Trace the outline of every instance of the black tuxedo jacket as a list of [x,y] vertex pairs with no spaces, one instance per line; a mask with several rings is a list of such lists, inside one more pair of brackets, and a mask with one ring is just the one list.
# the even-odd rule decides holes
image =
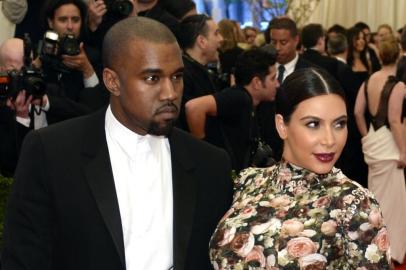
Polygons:
[[0,106],[0,174],[4,176],[13,177],[16,166],[22,142],[25,136],[29,131],[30,129],[21,124],[16,121],[16,117],[15,112],[6,106]]
[[[125,269],[125,256],[132,256],[124,252],[122,225],[105,135],[104,124],[105,110],[93,114],[71,120],[29,133],[25,139],[15,177],[15,182],[8,206],[5,228],[5,243],[2,256],[2,269],[28,269],[43,270],[47,269],[112,270]],[[232,183],[230,179],[230,163],[226,152],[196,139],[175,128],[169,138],[171,150],[174,210],[174,270],[211,269],[208,254],[208,246],[209,240],[219,220],[231,205],[232,193]]]
[[335,78],[337,79],[338,60],[334,58],[327,56],[323,55],[319,52],[315,50],[311,49],[306,49],[302,55],[303,58],[312,63],[322,68],[328,72]]
[[318,66],[310,62],[303,58],[303,56],[299,54],[297,63],[296,64],[294,69],[295,71],[303,68],[318,67]]

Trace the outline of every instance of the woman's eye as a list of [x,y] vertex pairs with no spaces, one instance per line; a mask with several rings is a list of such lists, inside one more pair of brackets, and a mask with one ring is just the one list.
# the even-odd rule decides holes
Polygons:
[[347,125],[347,120],[342,120],[340,121],[335,124],[335,128],[342,129],[346,127]]
[[309,121],[311,122],[307,122],[306,125],[307,127],[312,128],[317,128],[319,126],[319,122],[317,121]]

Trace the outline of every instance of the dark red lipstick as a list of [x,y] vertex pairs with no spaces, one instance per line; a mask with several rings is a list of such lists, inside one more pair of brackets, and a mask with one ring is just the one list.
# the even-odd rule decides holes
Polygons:
[[319,161],[324,163],[328,163],[332,161],[333,161],[335,154],[336,153],[322,153],[318,154],[314,154],[314,155]]

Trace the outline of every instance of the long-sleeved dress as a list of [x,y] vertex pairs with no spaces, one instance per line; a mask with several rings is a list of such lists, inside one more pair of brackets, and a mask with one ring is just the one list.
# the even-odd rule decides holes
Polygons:
[[298,269],[363,269],[390,269],[388,236],[378,204],[371,193],[355,182],[350,180],[339,170],[334,167],[329,174],[319,175],[283,161],[271,167],[263,169],[251,168],[242,171],[236,182],[234,200],[231,208],[219,223],[210,243],[210,258],[215,269],[253,269],[257,270]]

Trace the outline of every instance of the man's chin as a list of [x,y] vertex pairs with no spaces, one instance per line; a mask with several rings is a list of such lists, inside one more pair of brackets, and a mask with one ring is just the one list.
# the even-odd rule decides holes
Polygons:
[[165,136],[165,137],[169,136],[173,129],[175,121],[173,120],[161,124],[161,125],[155,122],[151,123],[151,124],[148,130],[148,134],[158,136]]

